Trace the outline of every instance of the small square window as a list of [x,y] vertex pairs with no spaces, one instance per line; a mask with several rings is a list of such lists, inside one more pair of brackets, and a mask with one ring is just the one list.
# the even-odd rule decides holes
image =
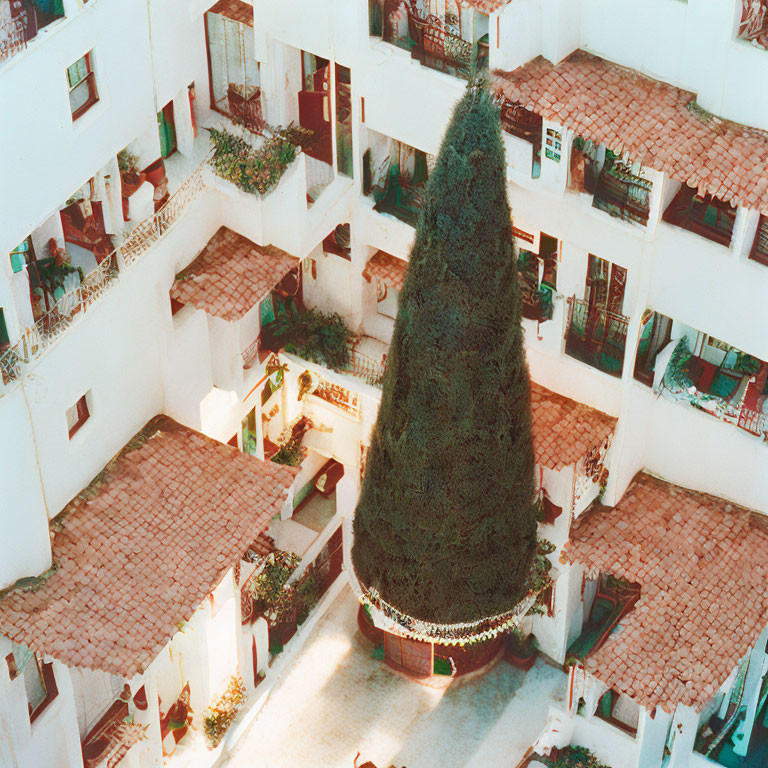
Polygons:
[[90,52],[67,68],[67,76],[71,111],[73,120],[77,119],[99,100],[95,80],[95,74],[92,63],[92,56]]
[[87,395],[83,395],[74,405],[67,410],[66,414],[69,437],[71,440],[74,435],[88,419],[90,415],[87,400]]
[[549,128],[546,130],[545,143],[545,156],[550,159],[554,160],[556,162],[560,162],[561,156],[562,133],[554,129]]

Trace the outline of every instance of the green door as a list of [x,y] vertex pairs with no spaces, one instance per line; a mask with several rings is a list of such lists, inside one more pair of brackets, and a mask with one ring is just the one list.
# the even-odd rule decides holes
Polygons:
[[161,150],[161,156],[165,158],[169,157],[177,149],[173,110],[173,103],[169,102],[157,116]]

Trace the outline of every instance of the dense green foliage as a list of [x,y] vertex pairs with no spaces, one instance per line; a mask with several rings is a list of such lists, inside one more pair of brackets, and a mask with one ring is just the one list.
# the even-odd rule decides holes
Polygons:
[[243,191],[263,196],[269,192],[279,181],[285,171],[295,158],[301,145],[308,140],[306,133],[290,125],[288,128],[274,130],[273,135],[265,140],[260,147],[255,148],[243,138],[224,130],[209,129],[215,150],[212,162],[217,175],[231,182]]
[[536,530],[528,373],[523,351],[520,299],[505,182],[505,160],[498,113],[486,91],[473,86],[456,108],[428,184],[399,307],[384,380],[384,390],[354,524],[353,563],[363,586],[377,588],[383,599],[414,618],[441,623],[467,622],[509,611],[523,596],[536,545]]
[[271,333],[277,345],[302,358],[335,369],[343,369],[348,362],[353,335],[340,315],[323,313],[313,309],[306,309],[281,315],[270,327]]
[[556,758],[541,758],[539,759],[552,768],[608,768],[608,766],[598,760],[592,752],[585,747],[577,746],[568,746],[563,749]]

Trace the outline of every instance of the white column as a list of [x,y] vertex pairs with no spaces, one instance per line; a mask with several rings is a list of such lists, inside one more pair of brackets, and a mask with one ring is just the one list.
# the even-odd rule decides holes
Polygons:
[[652,719],[647,710],[641,708],[639,735],[640,747],[638,757],[638,768],[657,768],[663,763],[663,755],[668,733],[672,722],[672,716],[658,707]]
[[697,733],[699,720],[699,715],[693,708],[680,705],[675,712],[672,727],[676,730],[670,760],[667,768],[688,768]]

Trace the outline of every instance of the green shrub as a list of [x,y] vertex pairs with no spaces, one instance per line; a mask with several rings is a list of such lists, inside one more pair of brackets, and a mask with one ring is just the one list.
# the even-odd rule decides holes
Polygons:
[[343,369],[348,363],[353,335],[339,314],[326,314],[316,310],[309,309],[287,314],[277,319],[270,327],[278,345],[306,360],[337,370]]
[[257,148],[252,147],[245,139],[225,130],[209,129],[215,152],[212,162],[215,172],[222,178],[233,183],[243,191],[262,196],[267,194],[279,181],[285,171],[295,158],[306,132],[290,126],[286,129],[278,129]]

